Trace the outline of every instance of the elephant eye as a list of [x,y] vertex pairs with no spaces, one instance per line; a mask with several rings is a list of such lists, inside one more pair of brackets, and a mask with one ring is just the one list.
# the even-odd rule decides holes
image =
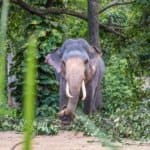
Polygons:
[[87,64],[88,63],[88,59],[85,59],[84,63]]
[[64,67],[65,65],[65,61],[63,59],[62,64]]

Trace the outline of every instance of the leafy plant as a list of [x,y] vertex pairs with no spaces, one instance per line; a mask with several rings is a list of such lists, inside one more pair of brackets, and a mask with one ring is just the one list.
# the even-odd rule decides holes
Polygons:
[[[57,113],[56,115],[56,111],[50,107],[41,107],[35,112],[43,111],[47,113],[47,114],[49,113],[48,117],[47,115],[36,117],[36,118],[33,123],[33,127],[32,130],[33,134],[38,135],[46,134],[48,135],[52,135],[57,134],[60,129],[60,123],[58,119],[56,119]],[[25,131],[24,130],[24,124],[26,123],[24,119],[21,116],[21,118],[17,115],[15,116],[6,116],[0,117],[0,131],[4,131],[13,130],[21,132]]]
[[[107,131],[107,132],[114,137],[128,137],[136,139],[149,139],[148,129],[147,129],[149,117],[150,117],[149,112],[149,108],[150,102],[146,96],[146,92],[141,90],[143,84],[142,80],[138,78],[134,75],[130,76],[129,74],[130,68],[127,59],[114,55],[109,59],[108,66],[106,69],[105,77],[104,82],[104,87],[103,91],[104,99],[104,105],[103,112],[100,114],[95,115],[97,116],[93,116],[95,123]],[[101,115],[101,117],[98,116]]]
[[104,108],[107,109],[106,112],[111,113],[112,113],[118,108],[122,109],[129,105],[126,104],[129,104],[134,103],[134,105],[138,105],[138,104],[140,100],[140,93],[139,93],[142,83],[142,82],[138,80],[134,75],[134,77],[129,75],[129,69],[127,59],[123,58],[119,58],[119,56],[112,55],[109,61],[109,65],[106,69],[104,84],[104,100],[105,98]]

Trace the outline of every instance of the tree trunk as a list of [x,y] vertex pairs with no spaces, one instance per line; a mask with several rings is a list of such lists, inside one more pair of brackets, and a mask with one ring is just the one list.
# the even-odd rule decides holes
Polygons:
[[91,45],[95,47],[100,48],[100,44],[99,31],[98,15],[99,10],[98,7],[98,0],[88,0],[88,20],[89,36],[89,41]]

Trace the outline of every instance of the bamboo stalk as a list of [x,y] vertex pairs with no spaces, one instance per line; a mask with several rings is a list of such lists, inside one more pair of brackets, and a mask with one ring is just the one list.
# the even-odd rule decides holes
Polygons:
[[32,36],[29,38],[27,51],[26,58],[26,72],[25,77],[24,94],[24,117],[25,121],[24,128],[25,126],[24,141],[24,150],[31,150],[31,144],[33,128],[33,124],[35,112],[35,108],[36,90],[36,40],[35,36]]
[[6,106],[6,62],[7,48],[6,46],[7,42],[6,40],[7,36],[6,31],[7,33],[7,22],[8,16],[9,4],[9,0],[3,0],[2,10],[1,14],[0,27],[0,104],[2,107],[0,111],[0,114],[5,114],[5,110],[6,111],[4,106]]

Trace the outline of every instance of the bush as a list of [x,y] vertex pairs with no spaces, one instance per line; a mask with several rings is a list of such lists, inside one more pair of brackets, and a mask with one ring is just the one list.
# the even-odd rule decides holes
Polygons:
[[131,77],[131,73],[128,67],[128,64],[127,59],[123,58],[119,58],[119,56],[115,56],[115,55],[111,57],[108,63],[108,67],[106,67],[105,79],[104,84],[104,107],[107,113],[111,113],[115,112],[117,108],[121,108],[119,109],[125,108],[132,103],[134,103],[134,105],[138,105],[141,100],[141,94],[143,93],[138,93],[142,90],[141,89],[142,82],[139,80],[133,75]]
[[92,117],[95,121],[96,125],[100,127],[106,131],[106,132],[114,137],[129,137],[135,139],[148,139],[150,138],[148,126],[149,126],[149,122],[150,114],[149,108],[150,102],[146,96],[145,92],[140,88],[142,88],[142,84],[143,82],[138,79],[133,73],[131,77],[131,73],[129,68],[127,59],[117,56],[113,55],[110,59],[108,63],[108,68],[107,66],[105,76],[104,83],[104,87],[103,91],[104,99],[104,108],[102,113],[100,114],[95,115]]
[[[28,23],[26,27],[25,26],[26,33],[26,37],[32,33],[33,31],[37,37],[37,48],[38,53],[36,57],[38,62],[37,67],[37,81],[36,79],[37,86],[37,106],[41,106],[47,104],[48,106],[52,106],[53,104],[53,108],[56,110],[58,106],[58,83],[55,79],[54,71],[53,70],[50,66],[45,63],[44,62],[45,56],[51,51],[55,49],[61,44],[62,38],[63,29],[53,21],[51,23],[44,21],[38,21],[35,19]],[[27,41],[25,39],[21,42],[22,46],[18,47],[14,55],[15,55],[11,69],[10,75],[15,75],[16,77],[16,81],[12,82],[10,85],[13,89],[12,93],[16,100],[18,102],[22,104],[23,98],[23,93],[24,75],[26,71],[25,66],[25,61]],[[45,26],[42,25],[44,24]]]
[[[42,107],[38,108],[37,108],[36,112],[36,116],[38,116],[34,122],[33,125],[34,134],[39,135],[45,134],[50,135],[52,135],[57,134],[60,128],[60,124],[58,119],[56,119],[56,112],[53,108],[43,105]],[[0,131],[4,131],[13,130],[21,132],[25,131],[24,130],[24,124],[26,123],[24,119],[22,119],[22,112],[21,115],[19,110],[19,115],[13,116],[6,116],[0,117]]]

